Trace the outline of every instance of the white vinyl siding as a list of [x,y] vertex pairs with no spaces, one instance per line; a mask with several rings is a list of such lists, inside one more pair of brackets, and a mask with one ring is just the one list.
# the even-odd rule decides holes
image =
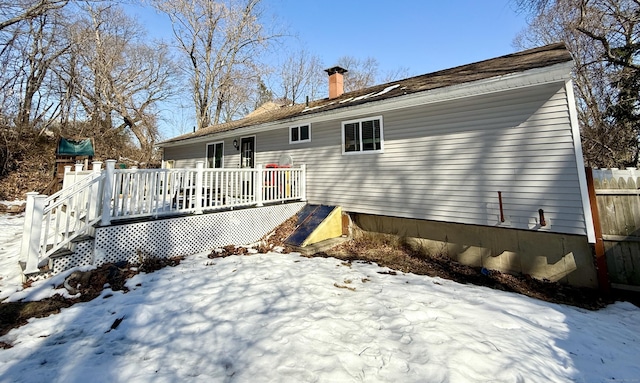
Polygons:
[[[344,211],[469,224],[497,226],[584,235],[586,231],[578,178],[578,170],[575,157],[564,83],[557,83],[392,111],[384,113],[384,153],[374,156],[343,156],[342,121],[336,120],[314,123],[314,140],[311,148],[291,148],[287,146],[288,127],[258,134],[262,146],[256,157],[257,164],[275,162],[283,154],[292,155],[295,164],[307,163],[307,194],[309,202],[343,206]],[[536,226],[539,209],[543,209],[548,225],[541,228]],[[501,224],[497,191],[502,192],[505,222]]]
[[[196,161],[204,161],[206,168],[207,164],[207,150],[202,147],[206,148],[208,143],[198,142],[179,146],[162,148],[164,152],[163,157],[165,161],[172,160],[175,168],[196,168]],[[218,143],[222,143],[223,155],[221,159],[223,167],[235,167],[231,164],[238,163],[237,155],[239,152],[232,146],[232,140],[227,140],[225,145],[223,141],[216,142]],[[232,157],[235,153],[236,157]]]

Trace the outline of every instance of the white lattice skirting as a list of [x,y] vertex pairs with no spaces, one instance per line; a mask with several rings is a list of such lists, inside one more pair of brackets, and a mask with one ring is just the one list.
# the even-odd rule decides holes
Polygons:
[[67,255],[53,258],[51,265],[53,274],[56,274],[74,267],[78,266],[91,265],[93,260],[94,242],[93,238],[89,237],[83,237],[73,241],[71,247],[71,253]]
[[300,210],[306,204],[300,202],[200,215],[96,228],[95,239],[94,265],[99,266],[103,264],[121,261],[139,262],[139,255],[163,258],[188,255],[231,244],[242,245],[254,243]]

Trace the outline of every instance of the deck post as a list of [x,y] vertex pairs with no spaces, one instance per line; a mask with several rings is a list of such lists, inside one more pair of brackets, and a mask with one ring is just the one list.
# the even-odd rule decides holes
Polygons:
[[[98,182],[97,182],[92,185],[89,197],[88,216],[90,221],[98,217],[100,204],[99,195],[100,186]],[[93,161],[92,166],[93,178],[99,177],[101,171],[102,161]]]
[[36,192],[29,192],[27,195],[27,201],[24,228],[24,233],[21,246],[21,259],[26,262],[25,268],[23,273],[28,274],[37,273],[39,270],[38,266],[42,225],[44,206],[47,195],[41,195]]
[[72,167],[71,165],[68,165],[64,166],[64,172],[63,179],[62,188],[64,188],[69,185],[74,183],[75,181],[75,177],[73,178],[73,182],[70,180],[72,176]]
[[204,161],[196,161],[196,169],[195,192],[195,214],[202,214],[203,210],[202,209],[202,200],[203,196],[202,189],[203,187]]
[[300,197],[301,201],[305,202],[307,201],[306,190],[306,164],[301,164],[300,166],[301,170],[300,189]]
[[111,224],[111,200],[113,196],[113,189],[115,172],[115,168],[116,160],[111,159],[106,161],[105,176],[103,181],[102,196],[102,207],[101,226],[107,226]]
[[263,165],[258,163],[255,168],[254,179],[254,194],[256,206],[260,207],[264,206],[263,199],[264,176]]
[[23,235],[22,237],[20,254],[19,258],[19,262],[27,263],[29,252],[29,242],[33,224],[34,206],[34,197],[38,195],[38,192],[27,192],[26,196],[25,219],[23,225]]

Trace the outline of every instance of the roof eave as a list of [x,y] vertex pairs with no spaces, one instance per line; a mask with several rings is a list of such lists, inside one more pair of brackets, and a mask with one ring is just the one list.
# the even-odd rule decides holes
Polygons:
[[240,129],[243,135],[280,128],[283,124],[301,121],[312,123],[324,120],[329,113],[332,119],[344,119],[364,114],[362,109],[366,109],[366,113],[377,113],[419,105],[422,105],[493,93],[510,89],[523,88],[557,82],[564,82],[571,79],[571,72],[573,68],[573,61],[568,61],[552,65],[460,84],[417,92],[379,100],[373,99],[357,105],[346,105],[337,109],[324,110],[321,108],[289,117],[254,125],[242,126],[225,131],[212,133],[195,137],[188,137],[178,140],[170,140],[156,144],[160,147],[170,147],[183,145],[187,140],[190,144],[210,140],[213,135],[218,139],[237,136]]

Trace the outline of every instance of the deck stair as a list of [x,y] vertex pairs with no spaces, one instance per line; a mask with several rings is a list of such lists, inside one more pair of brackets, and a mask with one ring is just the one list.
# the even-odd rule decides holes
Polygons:
[[[38,264],[38,271],[22,275],[24,279],[32,278],[38,275],[56,274],[74,267],[93,264],[95,242],[95,238],[91,235],[82,235],[75,238],[62,247],[57,249],[47,257],[42,259]],[[27,263],[20,262],[23,273]],[[50,250],[52,246],[48,245],[46,250]]]

